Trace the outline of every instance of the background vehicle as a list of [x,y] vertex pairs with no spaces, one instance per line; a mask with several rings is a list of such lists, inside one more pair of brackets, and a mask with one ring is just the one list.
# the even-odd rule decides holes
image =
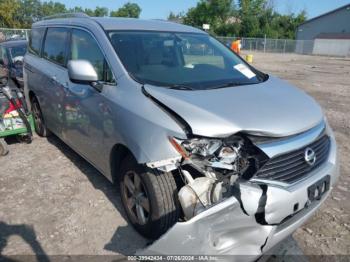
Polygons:
[[13,40],[9,41],[0,43],[0,76],[9,76],[9,84],[11,87],[15,87],[19,88],[23,90],[23,58],[26,52],[27,48],[27,40]]
[[[47,136],[51,131],[91,163],[112,181],[120,182],[121,197],[129,220],[140,233],[149,238],[162,238],[149,247],[152,252],[210,254],[261,254],[289,235],[314,212],[327,195],[338,174],[335,140],[319,106],[312,98],[281,80],[266,75],[250,66],[220,43],[200,30],[171,22],[79,17],[45,20],[33,25],[28,53],[25,57],[25,91],[35,116],[37,134]],[[184,242],[184,234],[194,236]],[[206,232],[212,232],[209,239]]]
[[5,77],[0,77],[0,156],[6,155],[9,151],[6,142],[4,138],[11,136],[17,136],[21,141],[29,143],[32,141],[32,135],[33,119],[26,106],[25,100],[22,92],[16,87],[12,88],[8,87],[8,76],[3,76]]

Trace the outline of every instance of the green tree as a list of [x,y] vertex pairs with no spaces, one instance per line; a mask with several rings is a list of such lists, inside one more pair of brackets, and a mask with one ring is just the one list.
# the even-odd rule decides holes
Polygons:
[[42,6],[40,1],[38,0],[20,0],[19,2],[20,6],[15,15],[14,18],[20,25],[20,27],[26,28],[30,28],[32,23],[38,21],[42,18]]
[[97,6],[94,11],[94,16],[99,17],[109,16],[108,15],[109,12],[107,8],[103,7],[99,7]]
[[76,6],[67,10],[69,11],[67,12],[72,13],[84,13],[84,9],[80,6]]
[[222,32],[224,28],[228,28],[233,29],[233,27],[228,24],[228,19],[236,15],[236,11],[232,0],[202,0],[197,3],[197,6],[189,9],[184,19],[184,23],[190,25],[195,26],[201,28],[203,24],[210,24],[211,28],[211,31],[215,33]]
[[17,12],[19,11],[20,7],[20,2],[17,0],[0,0],[0,23],[1,27],[16,27],[20,25],[18,21],[15,19],[14,18]]
[[91,9],[87,8],[85,8],[83,12],[88,15],[93,17],[94,15],[95,17],[95,11]]
[[240,23],[236,23],[228,24],[227,23],[219,26],[215,29],[215,34],[219,36],[229,36],[231,37],[236,36],[240,36],[241,28],[241,27]]
[[54,15],[60,13],[66,13],[67,11],[67,10],[64,4],[57,2],[50,1],[48,2],[43,2],[41,8],[41,14],[43,17],[48,16]]
[[177,22],[182,22],[184,16],[183,12],[181,12],[177,14],[176,14],[172,12],[170,12],[167,18],[167,20]]
[[136,3],[131,3],[129,2],[117,10],[116,11],[112,11],[110,14],[111,17],[123,17],[138,18],[142,10]]
[[77,6],[72,8],[71,8],[67,11],[70,13],[84,13],[90,16],[95,17],[101,17],[108,16],[109,12],[107,8],[103,7],[96,6],[95,10],[87,8],[85,8],[85,9],[79,6]]
[[241,34],[242,36],[251,37],[255,37],[261,32],[261,28],[259,22],[259,17],[264,13],[265,9],[267,3],[266,0],[239,0],[239,5],[240,9],[239,12],[239,16],[241,20]]

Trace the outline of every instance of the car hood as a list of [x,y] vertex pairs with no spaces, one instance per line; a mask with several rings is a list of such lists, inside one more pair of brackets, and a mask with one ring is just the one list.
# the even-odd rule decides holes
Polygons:
[[323,121],[323,114],[321,109],[314,99],[301,90],[294,87],[286,82],[274,77],[270,77],[267,81],[258,84],[238,86],[233,87],[209,90],[187,91],[189,90],[177,90],[148,85],[144,86],[145,90],[154,98],[177,114],[186,121],[191,128],[193,134],[202,136],[213,137],[224,137],[242,131],[251,134],[278,137],[293,135],[308,130]]

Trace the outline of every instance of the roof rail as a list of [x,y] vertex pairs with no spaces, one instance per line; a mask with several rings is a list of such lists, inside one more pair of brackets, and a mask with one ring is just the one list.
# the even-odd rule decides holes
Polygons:
[[84,13],[79,12],[81,13],[76,12],[78,13],[62,13],[49,16],[43,17],[42,20],[47,20],[59,18],[86,18],[91,17]]

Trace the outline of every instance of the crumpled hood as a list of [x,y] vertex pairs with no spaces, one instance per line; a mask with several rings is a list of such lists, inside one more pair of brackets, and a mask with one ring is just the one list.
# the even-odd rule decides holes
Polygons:
[[275,77],[270,77],[267,81],[258,84],[239,86],[219,89],[194,91],[170,89],[148,85],[145,85],[145,89],[150,95],[175,112],[180,116],[191,126],[193,134],[210,137],[225,137],[240,131],[244,131],[251,134],[279,137],[293,135],[307,130],[315,126],[323,120],[323,114],[319,105],[306,93]]

